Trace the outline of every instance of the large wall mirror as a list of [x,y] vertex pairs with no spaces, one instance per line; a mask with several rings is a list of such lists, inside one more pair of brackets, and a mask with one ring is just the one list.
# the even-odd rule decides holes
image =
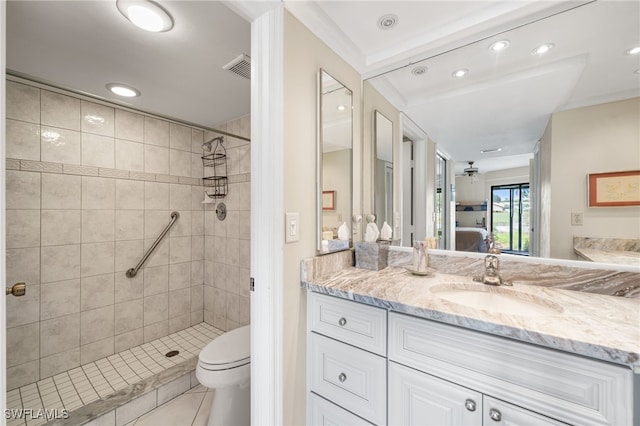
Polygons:
[[353,169],[353,128],[352,106],[353,98],[352,91],[321,68],[319,75],[318,104],[317,171],[317,207],[318,227],[317,250],[320,255],[350,248],[352,244],[352,219]]
[[[580,3],[568,10],[481,38],[477,41],[374,76],[366,80],[396,108],[418,125],[447,157],[447,177],[454,178],[440,189],[451,192],[454,187],[457,205],[444,205],[452,211],[454,225],[507,234],[508,241],[523,240],[513,253],[575,260],[574,238],[640,238],[637,207],[589,207],[587,197],[587,174],[640,169],[638,111],[640,104],[640,56],[628,53],[640,40],[640,2],[597,1]],[[371,178],[377,199],[384,183],[376,171]],[[511,189],[516,184],[523,195],[497,193],[499,189]],[[436,159],[429,157],[428,173],[436,173]],[[521,212],[516,227],[512,224],[515,211]],[[537,50],[543,43],[553,43],[544,50]],[[396,159],[395,168],[406,165]],[[528,238],[537,245],[531,249]],[[571,220],[573,216],[580,218],[575,224]]]
[[393,190],[394,184],[393,177],[394,173],[393,154],[393,125],[392,121],[377,110],[374,113],[374,156],[375,160],[374,169],[374,206],[375,222],[380,230],[385,222],[393,229],[394,225],[393,220],[394,208],[393,204],[394,198]]

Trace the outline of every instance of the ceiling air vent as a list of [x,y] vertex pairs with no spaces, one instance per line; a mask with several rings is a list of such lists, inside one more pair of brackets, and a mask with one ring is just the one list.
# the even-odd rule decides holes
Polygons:
[[250,79],[250,57],[244,54],[242,54],[230,62],[223,66],[223,69],[230,71],[238,75],[247,79]]

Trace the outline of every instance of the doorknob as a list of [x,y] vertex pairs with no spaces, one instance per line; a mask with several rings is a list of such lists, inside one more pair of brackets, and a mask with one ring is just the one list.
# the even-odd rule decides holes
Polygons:
[[17,297],[24,296],[26,293],[26,284],[24,283],[16,283],[11,287],[7,287],[6,290],[6,295],[10,294]]

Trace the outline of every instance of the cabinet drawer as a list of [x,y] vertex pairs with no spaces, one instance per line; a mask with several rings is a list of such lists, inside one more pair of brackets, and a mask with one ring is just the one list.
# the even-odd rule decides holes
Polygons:
[[367,425],[372,425],[372,424],[359,417],[337,405],[311,392],[310,397],[311,406],[310,409],[310,424],[313,426],[344,426]]
[[395,313],[390,313],[389,318],[389,359],[412,367],[427,373],[529,409],[553,418],[576,425],[621,425],[632,424],[632,373],[630,369],[566,353],[466,329]]
[[309,310],[310,320],[309,329],[325,335],[375,353],[384,356],[386,355],[386,310],[312,292],[309,296]]
[[483,397],[483,425],[500,426],[525,426],[529,425],[542,426],[566,426],[566,424],[546,417],[502,401],[486,396]]
[[311,390],[316,393],[330,400],[339,401],[341,406],[373,423],[382,424],[386,423],[386,359],[371,353],[353,347],[315,333],[311,333]]

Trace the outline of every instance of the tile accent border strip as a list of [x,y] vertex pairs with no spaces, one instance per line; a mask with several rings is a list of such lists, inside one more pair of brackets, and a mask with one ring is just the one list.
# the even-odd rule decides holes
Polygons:
[[[6,158],[6,170],[14,170],[38,172],[87,176],[146,181],[188,185],[193,186],[203,186],[202,179],[185,176],[176,176],[124,170],[67,164]],[[228,178],[230,184],[250,182],[250,173],[233,175]]]

